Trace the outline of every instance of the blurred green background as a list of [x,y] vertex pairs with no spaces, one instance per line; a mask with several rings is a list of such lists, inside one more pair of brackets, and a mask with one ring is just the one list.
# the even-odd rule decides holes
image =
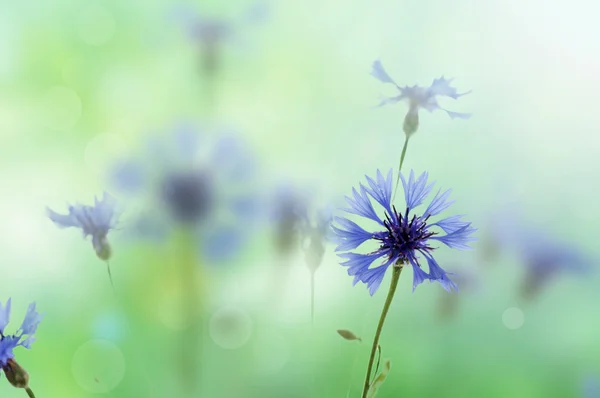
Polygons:
[[[318,186],[324,199],[337,204],[367,174],[396,167],[403,140],[404,103],[373,110],[380,96],[394,91],[369,76],[370,64],[379,57],[399,85],[428,84],[437,76],[454,77],[459,91],[474,90],[470,95],[442,104],[452,110],[474,113],[470,120],[451,120],[444,112],[422,113],[419,132],[412,138],[403,170],[427,171],[443,187],[453,188],[454,214],[465,214],[480,231],[476,251],[460,252],[444,248],[435,253],[440,264],[478,273],[481,288],[458,293],[457,314],[443,321],[439,316],[440,303],[450,299],[438,284],[424,284],[411,294],[411,272],[404,273],[382,337],[383,357],[392,359],[392,371],[377,397],[579,397],[585,376],[600,374],[600,329],[598,275],[560,277],[529,303],[518,300],[517,290],[524,272],[521,260],[507,252],[490,262],[481,254],[490,214],[502,209],[506,218],[518,216],[505,209],[514,203],[536,225],[598,259],[595,231],[600,217],[597,182],[600,175],[597,94],[600,90],[597,5],[591,2],[497,1],[278,1],[266,4],[266,17],[260,22],[242,21],[252,3],[242,0],[177,3],[166,1],[22,1],[0,3],[0,178],[1,182],[0,301],[13,297],[13,324],[17,328],[30,300],[45,314],[31,350],[17,349],[15,358],[28,370],[36,397],[178,397],[177,357],[181,344],[173,287],[168,285],[175,245],[150,245],[110,235],[114,253],[111,263],[120,302],[114,299],[104,266],[76,230],[59,231],[44,215],[46,205],[62,212],[66,201],[88,203],[107,186],[105,171],[115,158],[136,149],[148,133],[165,131],[183,118],[204,125],[229,125],[239,130],[261,160],[261,188],[283,179],[299,185]],[[363,285],[353,286],[330,246],[316,275],[316,315],[311,328],[309,274],[300,253],[285,273],[273,278],[274,257],[268,229],[263,229],[230,263],[208,269],[199,396],[212,398],[263,397],[359,397],[371,341],[385,296],[384,288],[371,298]],[[218,72],[211,78],[201,72],[199,45],[187,35],[172,11],[183,4],[201,14],[238,20],[236,39],[223,45]],[[233,330],[221,333],[215,325],[223,311],[236,314]],[[0,378],[0,397],[26,396]],[[364,339],[362,343],[344,341],[335,330],[348,328]]]

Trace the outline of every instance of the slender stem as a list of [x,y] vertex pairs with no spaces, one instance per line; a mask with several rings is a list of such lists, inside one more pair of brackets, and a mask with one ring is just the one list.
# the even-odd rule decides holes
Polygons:
[[314,319],[315,299],[315,270],[310,270],[311,276],[311,282],[310,280],[311,286],[311,321],[313,327],[314,325]]
[[362,398],[366,398],[367,396],[370,385],[370,377],[373,366],[375,355],[379,345],[379,340],[387,314],[396,290],[400,275],[403,267],[403,263],[398,263],[393,266],[393,271],[392,278],[388,294],[380,317],[373,343],[370,356],[363,389]]
[[408,142],[409,142],[409,136],[407,135],[405,139],[404,145],[402,151],[399,165],[398,170],[398,172],[396,184],[394,191],[394,196],[393,194],[392,202],[395,198],[396,194],[400,180],[400,174],[404,160],[406,154]]
[[36,398],[35,395],[32,390],[28,387],[26,387],[25,390],[30,398]]
[[117,296],[115,287],[112,275],[109,261],[107,260],[106,262],[109,279],[111,286],[115,295],[115,297]]
[[[154,384],[147,371],[146,367],[141,361],[141,355],[137,352],[138,348],[136,346],[136,351],[135,355],[136,355],[138,361],[140,361],[140,365],[148,386],[151,390],[153,396],[155,392]],[[109,279],[113,292],[115,300],[120,307],[124,308],[124,306],[121,302],[117,293],[111,271],[110,264],[108,260],[106,260],[107,268]],[[129,321],[126,317],[124,322],[127,333],[131,336],[133,336],[133,333],[129,325]]]

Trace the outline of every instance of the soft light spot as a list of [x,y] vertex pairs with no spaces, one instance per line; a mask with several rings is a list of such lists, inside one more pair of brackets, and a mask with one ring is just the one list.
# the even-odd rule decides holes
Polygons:
[[518,329],[522,327],[524,323],[524,315],[521,309],[514,307],[505,310],[502,316],[502,320],[505,326],[509,329],[514,330]]
[[106,175],[106,174],[117,159],[127,153],[128,143],[121,135],[108,133],[96,135],[88,144],[84,152],[85,161],[89,168],[100,175]]
[[98,46],[105,44],[114,36],[116,29],[116,23],[114,18],[110,12],[104,8],[99,6],[91,6],[82,12],[79,16],[77,22],[77,33],[82,41],[89,45]]
[[209,334],[213,341],[219,346],[226,349],[236,349],[241,347],[247,343],[251,337],[253,325],[249,316],[241,309],[233,307],[223,307],[215,312],[211,318],[209,324]]
[[72,360],[72,372],[77,383],[84,389],[89,392],[96,393],[106,393],[112,390],[123,380],[125,373],[125,360],[123,354],[119,348],[110,342],[103,340],[90,340],[79,347],[75,353]]
[[258,336],[254,349],[255,365],[254,369],[257,374],[264,375],[274,375],[280,372],[289,360],[290,352],[287,342],[281,335],[275,333],[269,332],[266,334]]
[[76,92],[69,88],[61,86],[56,86],[49,89],[41,98],[40,107],[41,118],[46,127],[53,130],[66,130],[74,127],[81,115],[82,109],[82,103]]

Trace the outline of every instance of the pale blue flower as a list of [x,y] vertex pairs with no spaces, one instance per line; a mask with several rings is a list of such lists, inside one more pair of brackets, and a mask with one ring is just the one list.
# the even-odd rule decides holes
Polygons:
[[108,243],[107,236],[110,231],[116,227],[119,215],[116,209],[116,199],[105,191],[101,200],[96,197],[93,206],[77,204],[68,206],[68,214],[60,214],[48,208],[46,209],[47,215],[58,227],[63,228],[75,227],[81,229],[84,237],[91,236],[94,249],[99,257],[104,260],[108,259],[111,254],[110,246]]
[[400,86],[393,80],[385,70],[380,60],[376,60],[372,65],[371,75],[382,82],[392,84],[398,89],[399,93],[397,96],[385,98],[380,102],[379,106],[405,101],[409,104],[409,109],[404,122],[404,131],[409,136],[417,131],[419,122],[418,113],[419,109],[424,109],[430,112],[437,110],[445,111],[452,118],[468,119],[472,114],[450,111],[440,106],[437,99],[439,97],[447,97],[455,99],[470,93],[470,91],[459,93],[457,89],[451,86],[452,79],[448,79],[441,77],[433,80],[432,84],[428,87],[424,87],[416,85],[410,86]]

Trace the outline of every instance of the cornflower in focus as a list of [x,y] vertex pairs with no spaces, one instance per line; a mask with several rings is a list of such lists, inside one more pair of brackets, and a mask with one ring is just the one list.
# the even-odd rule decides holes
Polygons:
[[32,344],[35,340],[34,334],[43,317],[37,312],[35,303],[30,304],[24,319],[20,327],[15,334],[6,334],[5,329],[9,323],[11,311],[11,299],[9,298],[4,307],[0,302],[0,366],[4,372],[8,381],[15,387],[25,389],[30,397],[34,397],[33,393],[29,387],[29,374],[15,361],[13,350],[19,346],[30,349]]
[[77,204],[68,206],[68,214],[60,214],[48,208],[46,210],[47,215],[58,227],[63,228],[75,227],[82,230],[84,238],[91,235],[93,248],[100,259],[107,261],[111,256],[111,248],[106,237],[110,231],[115,228],[119,216],[116,210],[116,200],[105,191],[101,200],[96,197],[93,206]]
[[[379,170],[375,179],[366,176],[368,187],[360,183],[359,190],[353,189],[353,198],[345,197],[350,207],[345,212],[364,217],[378,224],[376,231],[369,232],[347,218],[336,217],[333,228],[338,238],[339,244],[335,251],[344,252],[338,255],[347,260],[340,264],[345,266],[349,275],[354,277],[354,284],[360,281],[368,285],[371,296],[377,291],[388,268],[392,266],[392,277],[388,294],[379,321],[371,349],[363,390],[362,398],[367,398],[377,382],[371,383],[371,377],[376,351],[381,350],[379,339],[404,265],[411,264],[413,271],[413,292],[418,285],[426,280],[437,281],[448,291],[458,288],[433,257],[432,253],[436,248],[430,245],[437,241],[456,249],[469,249],[468,243],[475,239],[471,236],[476,230],[469,223],[460,220],[462,216],[451,216],[432,223],[429,219],[438,215],[450,206],[453,202],[448,200],[451,190],[443,191],[439,190],[425,210],[419,214],[414,210],[426,199],[433,187],[434,183],[428,184],[428,175],[425,171],[416,180],[412,170],[408,181],[401,175],[402,184],[404,189],[406,206],[404,211],[398,211],[392,203],[392,169],[385,178]],[[373,243],[379,248],[366,254],[349,252],[368,242]],[[383,217],[377,214],[370,200],[375,200],[383,209]],[[428,273],[421,268],[421,257],[428,262]],[[379,260],[380,264],[371,269],[371,264]]]
[[150,139],[141,155],[117,163],[111,173],[111,180],[117,190],[134,198],[140,198],[147,210],[138,215],[132,222],[137,236],[162,241],[174,227],[183,226],[193,232],[201,255],[211,261],[224,260],[237,253],[252,232],[252,226],[257,217],[257,198],[254,192],[255,161],[245,144],[233,133],[221,131],[214,137],[200,133],[190,126],[182,125],[176,128],[172,135]]
[[199,14],[197,11],[188,7],[180,6],[175,12],[175,16],[191,40],[199,47],[202,59],[202,69],[206,74],[211,75],[217,71],[220,66],[222,49],[225,43],[234,43],[239,40],[244,36],[244,24],[251,25],[263,21],[267,11],[265,5],[257,3],[246,9],[242,18],[238,21],[232,18],[228,19],[207,16]]
[[[350,207],[346,212],[364,217],[377,223],[379,227],[374,233],[367,231],[351,220],[335,216],[336,225],[333,227],[339,241],[336,251],[345,252],[338,255],[347,260],[340,264],[348,268],[348,274],[354,277],[354,284],[360,281],[368,285],[371,296],[377,291],[389,266],[401,267],[405,264],[411,264],[413,271],[413,290],[425,280],[438,281],[446,291],[457,288],[431,254],[436,249],[431,246],[435,241],[440,242],[451,248],[464,250],[469,248],[468,243],[474,240],[472,233],[476,231],[469,222],[460,221],[462,216],[451,216],[432,223],[429,219],[439,214],[450,206],[453,202],[448,200],[451,190],[443,192],[439,190],[430,204],[420,215],[413,211],[421,205],[432,189],[434,183],[428,184],[428,175],[426,171],[416,179],[412,170],[408,181],[401,175],[404,190],[406,206],[404,211],[398,211],[392,203],[392,170],[385,179],[378,170],[376,180],[367,176],[368,188],[361,184],[359,190],[353,189],[353,198],[345,197]],[[367,254],[348,252],[367,242],[376,243],[380,248]],[[381,218],[374,210],[370,197],[384,208],[384,214]],[[427,261],[429,272],[425,272],[422,268],[420,256]],[[381,264],[373,268],[369,267],[377,260],[382,260]]]

